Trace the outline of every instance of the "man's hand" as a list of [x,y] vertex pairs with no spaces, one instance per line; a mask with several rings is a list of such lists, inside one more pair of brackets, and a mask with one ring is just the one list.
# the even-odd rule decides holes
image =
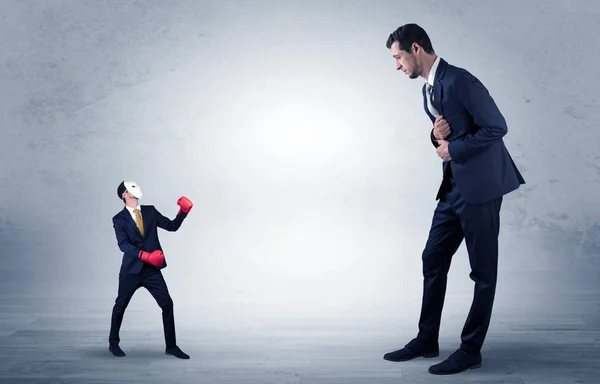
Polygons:
[[439,145],[436,149],[436,151],[438,155],[443,161],[447,162],[451,160],[451,158],[448,149],[449,142],[445,140],[438,140]]
[[436,139],[440,140],[444,140],[450,134],[450,130],[451,130],[448,122],[444,119],[442,115],[441,115],[436,118],[436,119],[434,123],[433,134]]

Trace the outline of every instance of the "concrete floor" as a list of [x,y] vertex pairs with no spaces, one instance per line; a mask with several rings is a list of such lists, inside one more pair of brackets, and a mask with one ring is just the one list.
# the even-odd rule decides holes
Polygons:
[[[0,299],[0,383],[237,383],[350,384],[421,383],[588,384],[600,382],[600,318],[598,309],[600,293],[580,292],[544,298],[553,301],[553,308],[565,308],[560,313],[549,310],[542,316],[542,305],[526,299],[502,299],[495,308],[492,325],[484,346],[482,368],[450,376],[434,376],[427,373],[428,367],[444,359],[458,347],[460,331],[465,317],[464,308],[445,308],[440,341],[441,352],[438,358],[393,363],[382,360],[383,353],[402,347],[414,334],[416,329],[414,307],[406,315],[367,320],[361,319],[302,319],[223,323],[202,318],[202,308],[185,308],[183,299],[175,300],[178,345],[191,356],[191,360],[181,360],[165,355],[159,308],[144,293],[135,297],[126,313],[121,334],[121,345],[128,356],[121,358],[112,357],[107,349],[107,337],[112,299],[48,299],[4,294]],[[198,317],[180,315],[197,310]],[[456,297],[448,296],[448,302],[456,301]]]

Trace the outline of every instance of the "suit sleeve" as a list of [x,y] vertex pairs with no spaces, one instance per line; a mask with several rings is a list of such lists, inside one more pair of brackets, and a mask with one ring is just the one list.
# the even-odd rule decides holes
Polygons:
[[129,258],[133,258],[137,259],[140,251],[141,250],[130,243],[121,223],[114,218],[113,219],[113,227],[115,231],[117,242],[119,249],[123,252],[125,257]]
[[464,136],[449,143],[448,150],[450,155],[455,162],[460,163],[467,159],[481,152],[502,138],[507,132],[507,125],[505,120],[498,108],[495,102],[483,84],[475,77],[467,72],[458,76],[455,86],[456,96],[461,104],[473,118],[475,123],[479,128],[475,133]]
[[170,220],[170,219],[164,216],[154,207],[157,219],[157,226],[165,230],[173,232],[179,229],[183,221],[187,216],[187,214],[183,212],[179,212],[177,216],[176,216],[174,220]]
[[436,138],[435,137],[433,133],[434,129],[432,128],[430,135],[430,138],[432,143],[435,148],[439,147],[440,144],[438,143]]

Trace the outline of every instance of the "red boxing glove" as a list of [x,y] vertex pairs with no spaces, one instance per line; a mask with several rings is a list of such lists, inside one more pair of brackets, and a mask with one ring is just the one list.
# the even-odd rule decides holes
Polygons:
[[156,250],[150,253],[145,251],[140,251],[138,255],[138,258],[145,262],[146,262],[155,266],[158,267],[162,265],[164,261],[164,255],[162,251],[160,250]]
[[177,203],[180,207],[180,212],[189,213],[193,206],[193,203],[187,198],[182,196],[178,199]]

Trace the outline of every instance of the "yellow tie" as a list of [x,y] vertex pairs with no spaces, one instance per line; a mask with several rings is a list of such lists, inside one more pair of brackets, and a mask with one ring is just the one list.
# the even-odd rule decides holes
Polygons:
[[144,232],[143,221],[139,210],[138,209],[134,209],[134,211],[136,215],[136,220],[138,228],[142,236],[143,238],[144,236]]

